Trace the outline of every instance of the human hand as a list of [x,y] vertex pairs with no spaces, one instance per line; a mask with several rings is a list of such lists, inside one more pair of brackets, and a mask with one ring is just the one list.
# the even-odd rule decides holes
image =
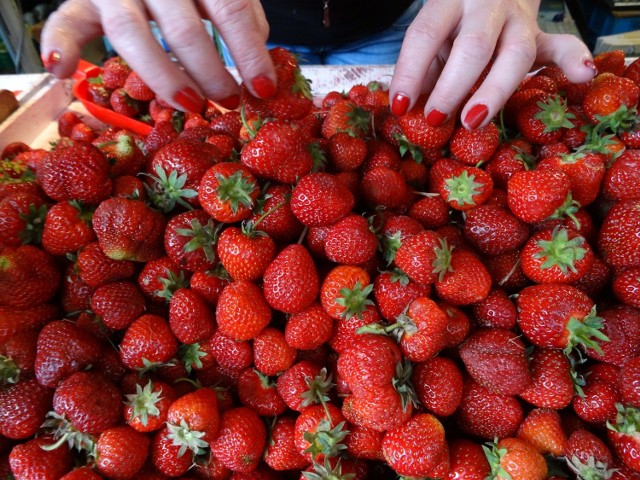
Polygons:
[[[428,0],[407,31],[390,86],[393,112],[398,116],[414,105],[420,93],[430,93],[425,109],[426,121],[433,126],[440,125],[462,107],[460,119],[465,127],[472,129],[485,125],[496,115],[532,67],[548,64],[557,64],[571,82],[580,83],[590,80],[597,73],[589,49],[574,35],[547,34],[540,30],[537,23],[538,0]],[[463,106],[469,93],[490,63],[487,75]]]
[[[42,57],[46,68],[59,78],[73,75],[83,46],[91,39],[106,34],[115,49],[158,96],[180,110],[201,111],[205,97],[216,101],[224,107],[232,109],[239,105],[239,86],[225,67],[200,18],[209,18],[223,38],[235,60],[239,73],[252,93],[261,98],[270,97],[275,91],[275,71],[265,45],[268,34],[268,26],[259,0],[199,0],[193,1],[157,0],[67,0],[49,18],[42,33]],[[153,36],[148,23],[150,19],[155,20],[182,68],[171,60]]]

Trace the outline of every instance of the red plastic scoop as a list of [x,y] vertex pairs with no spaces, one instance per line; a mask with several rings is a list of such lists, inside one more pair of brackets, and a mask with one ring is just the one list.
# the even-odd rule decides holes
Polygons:
[[152,131],[152,126],[121,114],[107,108],[102,107],[92,102],[88,94],[89,79],[96,77],[101,74],[101,68],[84,60],[80,60],[73,76],[74,81],[73,90],[74,96],[83,104],[87,111],[97,119],[106,124],[116,127],[127,129],[139,135],[147,135]]

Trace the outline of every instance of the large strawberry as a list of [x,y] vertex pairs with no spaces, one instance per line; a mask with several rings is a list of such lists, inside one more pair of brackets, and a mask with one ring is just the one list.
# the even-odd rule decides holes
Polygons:
[[42,233],[42,245],[45,250],[55,255],[63,255],[76,252],[96,239],[95,233],[92,228],[91,220],[93,214],[92,210],[82,206],[81,203],[74,201],[65,201],[54,204],[48,211],[44,220],[44,225]]
[[626,200],[613,206],[606,215],[599,233],[598,246],[604,260],[609,264],[616,267],[627,267],[640,266],[640,239],[637,234],[640,229],[640,200]]
[[508,205],[511,211],[521,220],[531,224],[540,222],[552,216],[561,217],[571,205],[571,199],[569,195],[571,186],[569,177],[562,171],[557,169],[537,169],[517,172],[509,179],[507,187]]
[[16,247],[6,247],[0,253],[0,305],[4,306],[20,308],[42,304],[46,303],[54,297],[60,284],[60,271],[53,257],[47,252],[37,247],[30,245],[23,245]]
[[532,143],[545,144],[556,142],[561,138],[564,129],[569,129],[573,127],[572,120],[575,116],[567,111],[566,100],[557,95],[544,98],[537,96],[532,97],[526,101],[516,113],[516,122],[519,130],[525,138]]
[[30,480],[36,478],[50,480],[59,479],[72,469],[73,461],[73,457],[70,450],[67,445],[63,445],[54,450],[49,451],[42,449],[53,442],[52,437],[46,435],[32,438],[24,443],[15,445],[11,450],[8,460],[11,468],[11,472],[16,480]]
[[163,249],[163,235],[165,228],[165,219],[160,212],[153,210],[142,201],[122,198],[112,198],[102,202],[94,212],[93,225],[101,248],[108,257],[115,260],[129,260],[139,262],[147,262],[161,256]]
[[217,240],[218,232],[215,223],[205,211],[200,209],[177,213],[167,223],[164,235],[164,249],[168,256],[180,267],[190,272],[209,269],[215,267],[217,258],[214,246]]
[[121,479],[134,478],[142,468],[146,461],[149,450],[150,438],[146,435],[137,431],[126,425],[119,425],[103,431],[98,438],[95,450],[97,458],[96,467],[100,473],[111,478],[117,478]]
[[440,417],[446,417],[453,414],[457,409],[461,401],[463,385],[463,375],[461,370],[453,360],[443,356],[435,356],[425,361],[414,364],[411,376],[411,382],[415,390],[417,398],[427,410]]
[[271,322],[272,313],[271,308],[267,302],[261,289],[256,285],[246,280],[239,280],[230,283],[221,293],[216,309],[216,315],[218,326],[221,332],[238,340],[248,340],[252,339]]
[[176,355],[178,348],[178,343],[168,324],[167,320],[156,314],[144,314],[137,319],[128,327],[120,344],[120,354],[123,364],[130,369],[147,369],[170,361]]
[[607,437],[619,459],[627,466],[636,472],[640,470],[640,463],[638,459],[638,453],[640,437],[637,432],[638,420],[640,413],[637,408],[618,404],[616,417],[608,426],[607,433]]
[[487,478],[509,478],[513,480],[543,480],[547,478],[548,469],[543,455],[537,451],[535,447],[528,442],[518,437],[501,438],[497,443],[489,442],[488,447],[484,447],[487,458],[491,467],[491,475]]
[[347,215],[355,205],[355,199],[351,191],[333,175],[329,173],[317,172],[304,176],[294,187],[291,198],[291,208],[294,215],[305,225],[310,227],[331,225]]
[[292,185],[301,177],[311,172],[314,165],[314,160],[307,141],[299,128],[292,124],[281,121],[270,121],[262,125],[254,136],[243,148],[241,154],[241,161],[252,173],[258,177]]
[[44,421],[47,413],[51,408],[51,403],[53,396],[53,390],[40,385],[37,380],[32,378],[23,380],[15,384],[0,389],[0,434],[10,439],[26,439],[35,435]]
[[213,310],[198,293],[189,288],[180,288],[173,293],[169,305],[169,324],[173,333],[179,341],[185,344],[192,344],[198,342],[207,340],[214,333],[216,326]]
[[99,316],[102,322],[107,328],[115,330],[125,329],[137,318],[145,312],[146,306],[145,298],[141,290],[135,283],[128,281],[118,281],[108,283],[99,287],[94,291],[90,302],[91,308],[95,314]]
[[186,394],[175,400],[171,405],[167,414],[167,426],[169,430],[169,436],[175,445],[180,447],[179,455],[190,450],[194,454],[201,454],[204,450],[214,439],[220,426],[220,416],[218,408],[217,395],[213,389],[203,387]]
[[217,243],[217,251],[221,264],[233,280],[243,280],[256,281],[260,279],[268,266],[275,256],[276,252],[276,246],[273,240],[250,222],[245,222],[241,227],[229,226],[222,231]]

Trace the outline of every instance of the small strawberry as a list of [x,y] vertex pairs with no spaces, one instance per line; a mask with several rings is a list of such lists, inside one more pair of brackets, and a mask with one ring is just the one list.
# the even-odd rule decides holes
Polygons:
[[198,209],[179,213],[173,216],[167,223],[164,235],[164,248],[166,253],[180,268],[192,272],[209,269],[215,267],[217,258],[214,246],[217,240],[218,232],[215,223],[204,210]]
[[125,129],[116,131],[109,135],[103,135],[99,137],[93,142],[106,156],[109,160],[111,165],[111,173],[114,178],[123,175],[136,175],[142,171],[146,163],[146,159],[144,154],[136,142],[136,139],[132,133]]
[[296,419],[294,430],[294,441],[297,451],[309,461],[321,462],[326,458],[337,456],[345,447],[343,441],[348,432],[346,421],[339,408],[332,403],[316,404],[304,408]]
[[35,435],[44,421],[47,413],[51,408],[51,403],[54,391],[39,384],[37,380],[32,378],[23,380],[0,389],[0,434],[11,439],[27,439]]
[[117,88],[111,92],[109,100],[111,109],[115,112],[126,117],[134,118],[143,112],[143,103],[130,97],[124,88]]
[[216,326],[214,312],[201,296],[196,292],[189,288],[180,288],[173,293],[169,303],[169,323],[171,330],[180,343],[187,344],[191,344],[206,340],[214,333]]
[[237,407],[226,411],[221,414],[219,433],[211,444],[211,450],[214,456],[225,466],[231,470],[242,473],[249,473],[256,469],[262,457],[267,438],[266,428],[261,418],[251,409],[244,407]]
[[364,137],[371,131],[372,116],[369,111],[359,106],[351,100],[347,99],[343,99],[335,103],[328,111],[322,125],[322,136],[327,139],[339,132],[346,132],[353,136]]
[[453,156],[464,164],[474,166],[487,162],[492,156],[498,147],[500,138],[500,133],[498,128],[495,123],[491,122],[486,125],[478,129],[470,130],[460,126],[455,129],[450,139],[449,147]]
[[264,462],[276,471],[297,470],[305,468],[308,464],[308,460],[297,451],[294,441],[295,417],[289,415],[277,416],[271,430],[264,457]]
[[41,196],[27,192],[16,192],[6,196],[0,200],[0,240],[3,244],[16,247],[22,244],[39,244],[42,238],[44,226],[45,218],[47,214],[48,205]]
[[380,208],[397,209],[406,203],[407,199],[413,197],[407,184],[401,174],[397,171],[385,166],[377,166],[367,169],[361,179],[360,186],[361,194],[366,204],[373,208]]
[[298,350],[314,350],[329,341],[332,336],[334,328],[334,321],[324,310],[318,302],[313,302],[311,305],[299,312],[290,315],[287,320],[284,333],[287,344]]
[[41,327],[51,321],[61,317],[62,312],[57,304],[43,304],[39,305],[19,308],[0,306],[0,344],[4,344],[10,337],[18,333]]
[[548,144],[557,141],[561,138],[564,129],[568,129],[573,127],[572,120],[575,116],[567,111],[566,101],[559,96],[547,95],[546,98],[541,99],[537,96],[532,97],[526,101],[516,113],[516,121],[518,129],[526,139],[532,143],[541,144]]
[[[434,273],[438,275],[434,283],[435,291],[442,300],[454,305],[469,305],[484,300],[491,290],[492,282],[489,272],[479,257],[470,250],[456,249],[448,246],[446,241],[442,239],[440,247],[436,249],[436,260],[434,260]],[[473,285],[469,285],[467,281],[470,277],[475,279]]]
[[249,218],[254,224],[259,223],[260,229],[272,238],[278,244],[286,244],[293,243],[299,239],[304,227],[295,216],[291,209],[290,202],[292,190],[290,186],[282,184],[273,184],[266,187],[262,196],[259,198],[258,203],[252,214]]
[[621,367],[633,359],[640,355],[640,311],[634,308],[623,305],[613,305],[604,309],[599,313],[602,320],[602,328],[601,333],[609,339],[609,341],[598,341],[600,351],[593,349],[587,349],[586,352],[589,357],[613,365]]
[[155,98],[155,94],[146,84],[134,70],[127,77],[123,86],[123,87],[126,92],[132,99],[145,102],[149,102]]
[[616,417],[607,426],[607,438],[613,450],[619,459],[628,467],[636,472],[640,471],[640,463],[638,460],[638,447],[639,438],[637,432],[639,410],[635,408],[618,404]]
[[617,411],[616,406],[621,400],[620,394],[616,386],[612,384],[596,378],[593,376],[587,376],[586,383],[581,390],[581,395],[575,396],[572,402],[572,407],[577,416],[584,421],[594,424],[604,424],[612,421],[616,416]]
[[525,417],[517,433],[517,437],[529,443],[537,449],[541,454],[545,455],[550,454],[556,457],[565,455],[567,439],[562,427],[560,414],[556,410],[550,409],[533,409]]
[[323,307],[328,314],[333,318],[337,320],[344,318],[348,319],[354,316],[362,317],[362,312],[373,302],[367,298],[373,287],[370,283],[370,276],[363,268],[349,265],[338,265],[327,273],[320,287],[320,300]]
[[511,437],[501,439],[496,442],[489,442],[486,447],[483,447],[491,468],[491,475],[487,478],[497,479],[528,480],[543,480],[547,478],[548,470],[544,456],[535,449],[535,447],[526,441],[519,438]]
[[13,477],[17,480],[30,480],[35,479],[52,480],[61,478],[72,469],[73,459],[70,451],[67,445],[62,445],[58,448],[54,450],[44,450],[42,447],[52,444],[53,440],[50,436],[40,436],[14,446],[9,455],[9,463]]
[[126,425],[120,425],[104,430],[100,435],[96,443],[95,450],[97,457],[96,468],[102,474],[111,478],[123,479],[128,478],[134,478],[142,468],[146,461],[149,450],[150,438],[146,435],[137,431]]
[[120,354],[123,364],[130,369],[146,369],[168,362],[176,355],[178,348],[178,343],[167,322],[163,317],[153,314],[145,314],[134,321],[126,330],[120,344]]
[[145,312],[146,305],[143,293],[135,283],[128,281],[115,281],[98,287],[94,292],[91,298],[91,308],[95,314],[100,316],[102,321],[106,327],[115,330],[119,330],[127,328],[131,323]]
[[440,158],[431,168],[429,175],[429,182],[431,190],[440,194],[443,199],[454,209],[465,211],[487,202],[493,190],[493,182],[489,174],[480,168],[466,165],[454,159],[446,158]]
[[626,149],[607,169],[601,184],[603,197],[609,200],[618,201],[640,198],[640,154],[638,150],[632,149]]
[[623,303],[632,307],[640,308],[640,267],[633,267],[624,270],[613,278],[612,289],[615,296]]
[[127,78],[131,72],[131,68],[124,59],[118,56],[114,56],[106,60],[103,64],[102,77],[105,87],[112,90],[114,89],[123,87]]
[[513,329],[517,321],[517,310],[514,303],[503,289],[499,288],[495,288],[490,291],[488,296],[483,300],[474,304],[472,307],[473,315],[476,322],[480,327]]
[[362,138],[357,136],[353,136],[345,131],[338,132],[329,139],[328,153],[332,164],[337,171],[350,171],[357,170],[364,162],[367,156],[367,142]]
[[187,286],[187,280],[185,276],[185,272],[178,267],[168,256],[163,256],[157,259],[152,260],[144,264],[137,278],[138,284],[146,297],[156,304],[161,304],[169,302],[174,292],[180,288]]
[[438,272],[434,271],[434,263],[437,258],[437,249],[441,247],[441,239],[435,231],[431,230],[426,230],[406,237],[396,252],[394,260],[396,266],[406,273],[410,279],[422,285],[430,285],[437,279]]
[[519,396],[528,402],[540,408],[546,408],[560,410],[568,406],[571,402],[578,386],[574,383],[577,381],[570,362],[566,355],[558,350],[546,348],[537,348],[531,353],[529,367],[531,372],[532,382],[520,392]]
[[454,480],[463,478],[466,480],[485,480],[489,475],[490,471],[490,467],[481,445],[469,439],[460,438],[449,441],[450,457],[450,470],[443,480]]
[[291,198],[291,210],[301,223],[307,226],[329,226],[347,215],[355,204],[354,196],[345,185],[338,181],[333,174],[319,172],[309,174],[300,179],[293,190]]
[[239,375],[236,384],[237,394],[241,404],[253,410],[262,416],[278,416],[283,414],[288,407],[277,391],[275,383],[266,375],[252,367],[244,369]]
[[632,110],[637,106],[640,95],[640,88],[631,79],[610,74],[604,73],[595,78],[592,86],[586,94],[582,102],[584,112],[593,124],[603,123],[615,130],[625,125],[631,119],[634,114]]
[[203,453],[205,448],[215,439],[220,427],[220,416],[217,401],[217,393],[212,389],[203,386],[180,397],[171,404],[167,413],[167,425],[169,432],[168,437],[173,440],[173,444],[180,447],[178,454],[180,457],[189,450],[196,455]]
[[[428,150],[441,148],[448,142],[453,133],[455,125],[455,120],[453,114],[441,125],[437,127],[433,127],[427,123],[423,110],[424,105],[419,101],[411,110],[398,119],[399,127],[401,134],[405,137],[401,142],[408,142],[408,146],[403,149],[418,147],[422,153]],[[416,158],[414,153],[413,157]]]
[[[179,455],[180,446],[175,444],[173,440],[170,436],[170,431],[168,426],[165,427],[155,432],[151,440],[150,451],[150,462],[155,468],[159,474],[154,469],[151,475],[160,475],[157,477],[151,477],[151,480],[158,480],[162,479],[166,476],[178,477],[186,474],[193,465],[193,459],[192,455],[185,454]],[[141,476],[142,479],[147,478]]]
[[216,308],[216,317],[219,329],[223,333],[238,340],[251,340],[270,323],[272,315],[271,308],[267,302],[261,289],[251,282],[244,280],[238,280],[230,283],[221,293]]
[[205,172],[200,183],[198,196],[203,209],[215,220],[219,222],[231,223],[245,219],[250,215],[259,195],[259,187],[254,176],[246,166],[229,162],[223,162],[214,165]]
[[256,281],[260,279],[276,254],[276,246],[274,241],[260,230],[258,226],[250,222],[244,222],[241,227],[229,226],[222,231],[217,241],[217,251],[221,264],[233,280],[243,280]]
[[42,232],[42,244],[44,249],[55,255],[65,255],[69,253],[74,253],[96,240],[95,233],[92,228],[92,210],[85,207],[79,202],[75,201],[62,201],[51,206],[44,219],[44,224]]
[[457,409],[461,401],[463,386],[463,377],[460,369],[453,360],[443,356],[435,356],[423,362],[419,362],[414,364],[411,376],[411,382],[414,387],[418,400],[427,410],[440,417],[445,417],[453,414]]
[[389,272],[380,272],[375,278],[373,292],[377,304],[381,314],[388,321],[393,322],[407,307],[412,301],[419,297],[428,297],[429,289],[409,279],[405,273],[397,269]]
[[599,233],[598,242],[598,248],[604,259],[609,265],[617,267],[629,267],[640,266],[640,247],[637,233],[640,227],[640,199],[619,202],[610,209],[605,217]]
[[329,227],[327,231],[324,247],[327,258],[334,262],[344,264],[363,264],[370,260],[375,254],[378,249],[378,240],[369,223],[363,216],[355,214],[349,214]]
[[147,381],[142,380],[136,384],[134,393],[127,394],[123,412],[124,418],[128,425],[140,432],[146,433],[161,429],[165,424],[170,406],[177,397],[177,395],[172,387],[164,382],[147,380]]

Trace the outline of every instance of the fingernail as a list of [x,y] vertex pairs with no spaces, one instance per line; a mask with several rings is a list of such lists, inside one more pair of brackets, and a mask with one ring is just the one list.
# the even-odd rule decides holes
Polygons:
[[430,127],[438,127],[444,123],[447,118],[447,115],[434,108],[430,110],[426,117],[426,121]]
[[173,100],[186,110],[193,113],[198,113],[203,109],[204,100],[196,91],[189,87],[187,87],[182,90],[176,93]]
[[477,104],[468,111],[464,121],[469,129],[475,129],[483,122],[486,117],[488,113],[488,109],[485,105],[481,104]]
[[252,80],[252,86],[255,92],[259,98],[266,99],[272,97],[276,92],[276,85],[270,78],[265,75],[259,75]]
[[42,60],[44,67],[50,74],[52,70],[55,65],[60,62],[61,58],[60,52],[56,50],[50,52],[48,56],[42,56]]
[[402,93],[396,93],[393,99],[391,106],[391,110],[392,114],[396,116],[400,116],[404,115],[407,111],[409,107],[410,103],[410,98]]
[[238,107],[240,103],[240,99],[239,95],[232,95],[228,97],[218,101],[217,102],[219,105],[228,110],[234,110]]
[[585,66],[593,71],[594,75],[597,75],[598,71],[596,66],[592,59],[588,58],[586,58],[583,62],[583,63]]

